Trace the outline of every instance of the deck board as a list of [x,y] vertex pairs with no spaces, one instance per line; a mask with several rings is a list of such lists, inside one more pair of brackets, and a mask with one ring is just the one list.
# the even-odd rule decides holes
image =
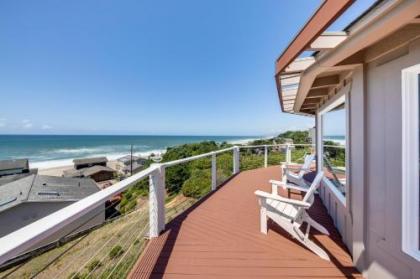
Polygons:
[[[331,257],[331,262],[323,260],[291,238],[279,227],[275,223],[270,223],[268,235],[261,234],[259,230],[259,206],[253,191],[259,189],[267,191],[271,190],[268,179],[280,179],[280,167],[270,167],[240,173],[211,195],[167,224],[165,232],[159,237],[150,241],[148,246],[130,274],[129,278],[275,278],[362,278],[361,274],[353,267],[351,258],[331,220],[325,208],[318,197],[310,211],[310,215],[326,227],[331,235],[325,236],[312,229],[311,233],[315,242],[321,245]],[[301,198],[300,193],[290,193],[292,198]],[[281,192],[282,195],[287,196],[287,192]]]

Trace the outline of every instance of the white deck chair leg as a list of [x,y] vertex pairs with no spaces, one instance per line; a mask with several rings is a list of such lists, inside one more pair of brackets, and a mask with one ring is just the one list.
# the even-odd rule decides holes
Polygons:
[[330,259],[327,253],[320,247],[308,238],[302,233],[298,227],[294,227],[293,230],[292,236],[305,246],[310,250],[316,254],[320,257],[325,260],[330,261]]
[[320,232],[326,235],[330,235],[327,229],[323,226],[310,217],[309,214],[305,213],[305,220],[309,225],[313,227]]
[[266,234],[267,234],[267,209],[263,206],[261,206],[260,209],[260,229],[261,233]]

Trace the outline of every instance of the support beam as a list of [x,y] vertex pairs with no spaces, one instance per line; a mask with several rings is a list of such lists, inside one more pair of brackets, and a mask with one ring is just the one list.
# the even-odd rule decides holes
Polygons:
[[319,77],[315,79],[312,85],[312,89],[326,88],[336,86],[339,84],[340,78],[339,80],[339,75],[330,75],[332,76]]
[[320,102],[320,98],[318,97],[319,98],[306,99],[303,105],[301,106],[304,107],[308,105],[318,105]]
[[211,189],[212,191],[216,190],[217,184],[217,166],[216,153],[213,153],[211,159]]
[[372,46],[366,50],[364,58],[366,63],[373,61],[382,57],[406,45],[420,37],[420,24],[409,24],[397,32],[391,35],[377,43]]
[[233,174],[235,174],[239,173],[240,169],[240,150],[238,146],[235,146],[233,150]]
[[296,73],[300,73],[307,69],[310,66],[315,62],[315,58],[311,56],[308,57],[300,58],[295,59],[293,62],[292,62],[285,68],[284,73],[289,73],[287,74]]
[[316,115],[316,160],[317,172],[321,171],[323,168],[323,122],[323,118],[321,113],[317,112]]
[[328,88],[320,88],[316,89],[311,89],[308,94],[306,98],[316,98],[328,96],[329,91]]
[[325,32],[317,38],[312,42],[307,50],[314,51],[318,51],[332,49],[339,45],[342,42],[347,38],[347,34],[344,32]]
[[153,238],[158,237],[160,233],[164,230],[165,226],[165,210],[164,206],[165,194],[165,167],[156,163],[156,170],[150,174],[149,183],[149,237]]
[[276,63],[276,76],[280,74],[295,58],[299,56],[301,52],[317,38],[321,33],[327,29],[329,25],[345,11],[355,0],[324,0],[321,5],[310,19],[297,35],[278,59]]

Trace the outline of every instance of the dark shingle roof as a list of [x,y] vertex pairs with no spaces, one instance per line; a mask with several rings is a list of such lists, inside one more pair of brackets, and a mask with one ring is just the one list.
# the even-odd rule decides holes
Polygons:
[[40,175],[31,175],[4,185],[0,186],[0,212],[25,202],[70,201],[77,201],[100,190],[92,179],[84,178],[68,178]]
[[16,159],[12,160],[0,160],[0,170],[4,170],[21,169],[29,169],[29,166],[28,159]]
[[[118,161],[124,163],[124,164],[127,163],[129,164],[131,160],[131,155],[127,155],[125,156],[124,156],[120,158],[118,158]],[[133,155],[132,158],[133,161],[139,160],[140,158],[140,157]]]
[[21,179],[11,182],[0,187],[0,212],[13,207],[27,200],[35,175],[31,175]]
[[39,175],[34,179],[34,182],[28,197],[28,201],[71,201],[75,201],[79,200],[96,192],[100,190],[93,180],[85,178],[69,178]]
[[92,175],[103,171],[107,172],[111,172],[113,173],[116,171],[113,169],[108,167],[100,166],[91,166],[93,167],[85,168],[82,170],[83,176],[87,177]]
[[66,177],[87,177],[102,171],[111,172],[115,173],[115,170],[111,168],[102,166],[91,166],[93,167],[83,168],[78,170],[74,169],[66,170],[63,172],[63,176]]
[[0,178],[0,186],[4,185],[9,183],[23,178],[27,176],[33,175],[38,173],[38,169],[30,169],[29,172],[25,173],[14,174],[10,175],[2,176]]
[[73,163],[77,165],[84,164],[104,163],[108,162],[107,158],[105,157],[96,157],[92,158],[76,159],[75,160],[74,158]]
[[[134,171],[140,168],[144,167],[144,165],[140,163],[134,162],[133,161],[132,167],[133,171]],[[125,172],[127,172],[131,171],[131,165],[129,164],[125,166],[124,166],[122,170]]]

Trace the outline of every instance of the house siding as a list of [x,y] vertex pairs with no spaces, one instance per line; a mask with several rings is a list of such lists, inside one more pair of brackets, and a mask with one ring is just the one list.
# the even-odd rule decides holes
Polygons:
[[[366,65],[364,75],[353,75],[353,82],[359,82],[365,76],[365,82],[364,93],[362,88],[353,88],[352,93],[357,99],[356,103],[361,103],[360,95],[364,95],[364,121],[365,129],[361,128],[365,134],[363,140],[354,137],[361,134],[356,125],[352,125],[351,130],[352,140],[350,148],[356,152],[351,152],[352,168],[351,172],[353,192],[351,202],[352,211],[354,215],[353,224],[354,244],[358,241],[363,241],[363,245],[352,252],[358,256],[362,255],[358,267],[362,268],[367,278],[420,278],[420,263],[404,253],[401,248],[402,184],[402,174],[401,163],[402,153],[401,142],[402,134],[401,123],[402,119],[401,100],[401,69],[420,63],[420,39],[411,43],[404,52],[398,51],[401,55],[389,54],[389,60],[383,57]],[[351,120],[360,123],[357,115],[361,108],[351,104]],[[364,163],[364,170],[358,169],[357,162]],[[357,216],[361,216],[362,212],[366,219],[358,221]],[[361,180],[359,175],[364,175],[365,179]],[[365,151],[360,150],[361,143]]]

